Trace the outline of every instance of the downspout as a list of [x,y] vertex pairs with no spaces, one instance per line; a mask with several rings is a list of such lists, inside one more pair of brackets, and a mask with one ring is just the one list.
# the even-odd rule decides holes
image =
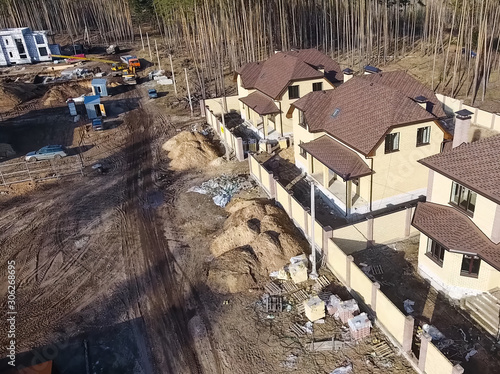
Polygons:
[[279,101],[279,105],[280,117],[280,122],[281,132],[281,136],[283,136],[283,130],[282,115],[281,105],[281,101]]
[[349,211],[348,205],[349,207],[348,198],[348,182],[347,180],[343,180],[345,181],[345,187],[346,185],[345,192],[346,200],[345,198],[346,203],[346,207],[345,211],[346,209],[345,215],[347,218],[348,214],[348,209]]
[[372,172],[370,176],[370,200],[369,204],[370,208],[370,212],[372,211],[372,207],[373,185],[373,158],[370,158],[371,162],[371,170]]

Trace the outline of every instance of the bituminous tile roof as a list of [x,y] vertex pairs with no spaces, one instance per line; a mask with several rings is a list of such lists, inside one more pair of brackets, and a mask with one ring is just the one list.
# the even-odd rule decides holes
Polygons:
[[346,181],[352,179],[368,175],[373,172],[357,153],[348,148],[326,135],[323,136],[310,142],[300,144],[300,147],[309,153],[315,158],[325,165]]
[[[311,132],[326,132],[364,155],[369,155],[391,128],[407,124],[434,120],[445,115],[434,93],[410,76],[404,72],[387,72],[389,73],[373,74],[354,77],[333,90],[311,92],[291,105],[303,111],[306,122]],[[436,103],[430,113],[413,99],[423,93],[432,103]]]
[[498,270],[500,270],[500,244],[493,243],[474,223],[469,217],[455,208],[438,204],[427,202],[423,203],[419,202],[416,209],[413,220],[412,225],[427,236],[432,238],[451,251],[463,252],[467,254],[476,255]]
[[465,143],[442,153],[438,154],[419,160],[420,163],[439,173],[492,200],[500,205],[500,135],[496,135],[470,143]]
[[258,91],[254,91],[254,92],[243,98],[238,99],[249,107],[254,111],[261,115],[280,113],[280,110],[272,99]]
[[[247,89],[256,89],[276,100],[291,81],[325,77],[333,83],[342,80],[343,76],[338,63],[321,52],[314,49],[308,49],[306,50],[301,50],[282,52],[276,53],[266,60],[261,62],[252,62],[244,65],[236,71],[241,77],[243,87]],[[324,66],[324,73],[318,70],[319,66]]]

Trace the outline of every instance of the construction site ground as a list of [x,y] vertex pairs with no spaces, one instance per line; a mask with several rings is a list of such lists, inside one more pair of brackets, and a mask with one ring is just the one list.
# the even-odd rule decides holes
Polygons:
[[[419,333],[417,329],[425,324],[435,325],[448,339],[453,339],[453,344],[441,351],[453,362],[458,363],[465,369],[465,373],[496,373],[500,364],[500,355],[494,347],[494,340],[484,331],[461,309],[456,301],[454,302],[441,293],[436,291],[429,283],[417,273],[418,265],[418,256],[419,236],[417,235],[405,240],[385,245],[378,245],[352,254],[357,265],[364,264],[373,267],[380,267],[381,271],[376,271],[370,274],[381,284],[381,289],[396,306],[406,315],[403,302],[408,299],[416,302],[412,307],[415,311],[411,314],[415,319],[415,334]],[[479,351],[466,362],[465,355],[473,349]],[[418,355],[419,346],[413,346],[414,353]]]
[[[162,146],[166,140],[184,130],[203,123],[203,119],[190,116],[187,102],[183,97],[184,87],[179,87],[179,100],[174,94],[171,86],[157,87],[161,96],[155,100],[148,99],[147,90],[153,82],[143,81],[135,87],[115,90],[105,103],[109,116],[105,122],[110,126],[102,132],[90,131],[87,120],[73,122],[64,103],[11,115],[0,126],[0,138],[13,146],[17,154],[1,163],[21,162],[25,153],[48,144],[61,144],[76,151],[64,161],[75,159],[83,161],[83,173],[38,183],[29,182],[0,187],[0,289],[7,290],[7,261],[16,261],[16,334],[17,364],[27,366],[52,359],[60,374],[107,373],[266,373],[270,372],[327,373],[349,361],[358,373],[407,373],[412,371],[404,359],[395,352],[386,360],[373,360],[373,338],[384,340],[376,328],[366,341],[337,352],[308,353],[311,340],[330,339],[339,327],[330,316],[324,325],[318,325],[313,336],[294,337],[288,329],[293,322],[306,323],[306,318],[293,312],[283,312],[271,319],[260,309],[263,289],[259,288],[231,295],[217,294],[206,285],[207,269],[212,257],[209,246],[229,215],[225,210],[216,206],[210,197],[186,190],[222,173],[242,175],[248,174],[248,162],[225,161],[188,170],[172,171]],[[0,345],[0,371],[8,370],[6,344]],[[255,188],[238,194],[244,198],[265,197],[261,189]],[[347,292],[338,284],[332,283],[332,291],[347,299]],[[1,307],[6,309],[6,291],[2,292]],[[26,102],[37,108],[39,97]]]

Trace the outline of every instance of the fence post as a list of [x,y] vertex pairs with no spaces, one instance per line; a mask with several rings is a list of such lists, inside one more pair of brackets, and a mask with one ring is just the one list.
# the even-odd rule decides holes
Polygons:
[[369,215],[368,217],[367,215],[367,247],[371,247],[375,244],[374,237],[374,220],[373,216]]
[[235,151],[236,157],[238,161],[244,161],[244,160],[243,139],[239,137],[236,138]]
[[425,368],[427,352],[429,343],[431,342],[432,338],[429,334],[425,333],[423,333],[421,337],[421,343],[419,355],[418,368],[423,372],[425,372]]
[[322,231],[323,233],[322,249],[324,257],[326,258],[328,255],[328,240],[331,238],[333,238],[333,230],[331,226],[325,226]]
[[413,207],[408,205],[406,207],[406,212],[405,231],[405,237],[409,237],[410,236],[411,224],[413,213]]
[[411,316],[406,316],[405,319],[403,335],[403,341],[402,348],[404,352],[410,352],[411,350],[413,337],[414,323],[414,318]]
[[270,189],[269,193],[271,198],[276,198],[276,180],[278,177],[273,175],[273,171],[268,174],[269,182],[269,189]]
[[309,224],[308,213],[310,213],[310,208],[306,207],[305,207],[303,211],[304,211],[304,232],[307,238],[309,238]]
[[346,268],[346,285],[349,291],[351,288],[351,265],[354,261],[354,260],[353,256],[349,255],[348,257],[347,255]]
[[287,211],[289,216],[293,219],[292,206],[292,194],[294,194],[290,191],[288,191],[288,209]]
[[250,154],[248,158],[249,168],[249,173],[251,176],[254,175],[252,168],[252,160],[253,156]]
[[458,364],[453,367],[452,372],[451,374],[463,374],[464,372],[464,368],[460,365]]
[[377,282],[373,282],[375,283],[372,283],[371,302],[371,308],[376,314],[376,306],[377,298],[377,294],[380,289],[380,284]]

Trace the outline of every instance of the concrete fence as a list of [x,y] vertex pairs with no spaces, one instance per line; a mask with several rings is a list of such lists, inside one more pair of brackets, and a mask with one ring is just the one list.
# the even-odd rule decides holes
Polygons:
[[[376,282],[372,282],[366,275],[354,262],[352,256],[348,255],[335,241],[339,231],[347,240],[349,234],[356,233],[363,249],[372,242],[378,240],[390,240],[410,235],[410,230],[407,226],[412,213],[411,208],[390,215],[374,218],[369,221],[335,230],[328,226],[322,226],[317,220],[312,228],[309,208],[303,207],[283,185],[250,154],[249,161],[250,174],[268,194],[273,199],[282,206],[294,223],[304,234],[309,240],[313,229],[316,247],[323,255],[323,259],[328,267],[336,277],[362,305],[369,309],[375,320],[375,324],[385,333],[394,344],[400,348],[402,353],[419,373],[432,374],[461,374],[464,370],[458,365],[454,366],[430,341],[426,335],[422,338],[419,358],[418,361],[411,352],[413,340],[414,318],[410,316],[405,316],[389,299],[380,289],[380,285]],[[362,232],[366,232],[366,236]]]
[[452,114],[457,111],[464,109],[466,109],[473,113],[471,121],[474,124],[487,128],[498,131],[500,131],[500,115],[481,110],[480,109],[463,104],[463,100],[461,100],[442,95],[443,94],[436,94],[436,96],[441,103],[443,104],[443,108],[447,114]]
[[243,138],[234,136],[216,116],[213,112],[208,105],[204,105],[206,121],[220,138],[224,141],[225,146],[234,151],[238,161],[242,161],[245,159],[245,155],[243,147]]

